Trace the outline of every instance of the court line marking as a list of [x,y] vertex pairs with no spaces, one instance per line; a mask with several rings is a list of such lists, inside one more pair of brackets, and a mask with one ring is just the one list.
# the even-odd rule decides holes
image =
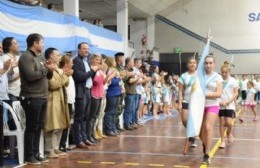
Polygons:
[[[141,164],[139,163],[129,162],[125,162],[124,165],[129,166],[138,166]],[[149,166],[158,167],[163,167],[166,165],[162,164],[158,164],[159,163],[155,164],[148,164]],[[78,163],[89,164],[94,163],[91,161],[77,161]],[[174,165],[174,167],[179,168],[191,168],[188,166],[178,165]],[[105,164],[112,165],[116,164],[116,162],[100,162],[101,164]],[[143,165],[145,165],[144,163]]]
[[[84,151],[78,150],[80,151],[70,151],[70,153],[81,153],[96,154],[113,154],[128,155],[142,155],[157,156],[172,156],[183,157],[183,154],[174,154],[158,153],[152,153],[136,152],[122,152],[118,151],[120,152],[112,151]],[[185,156],[190,157],[195,157],[200,158],[200,156],[196,156],[194,153],[194,155],[190,154]]]
[[125,162],[124,165],[135,166],[141,165],[138,163]]
[[[157,153],[145,153],[139,152],[141,153],[135,152],[124,152],[106,151],[76,151],[72,150],[74,151],[70,151],[70,153],[79,153],[96,154],[111,154],[128,155],[141,155],[158,156],[165,156],[174,157],[172,156],[178,157],[182,157],[183,159],[183,154],[175,154]],[[247,157],[239,156],[225,156],[217,155],[213,157],[216,159],[228,159],[247,160],[251,160],[260,161],[260,158]],[[197,158],[201,158],[201,156],[197,154],[186,154],[185,157]]]
[[174,165],[175,168],[190,168],[190,166],[177,165]]
[[[186,137],[181,137],[165,136],[157,136],[141,135],[121,135],[121,137],[125,137],[136,138],[159,138],[174,139],[186,139]],[[236,141],[260,141],[260,139],[252,139],[246,138],[248,139],[242,138],[235,138]],[[217,139],[218,141],[219,137],[217,138],[212,138],[215,140]]]
[[[217,142],[213,148],[210,152],[209,155],[210,158],[214,158],[213,157],[218,149],[219,149],[219,146],[221,142],[221,138],[219,138]],[[232,126],[233,126],[236,120],[239,116],[242,111],[242,109],[240,109],[237,114],[237,117],[232,120]],[[200,167],[201,168],[206,168],[209,166],[202,163]],[[225,128],[224,137],[226,137],[227,129],[226,130]]]
[[113,165],[117,164],[114,162],[99,162],[102,164]]
[[162,164],[148,164],[149,166],[154,167],[164,167],[166,165]]
[[91,161],[76,161],[79,163],[87,164],[91,164],[93,162]]
[[[241,128],[239,127],[236,126],[241,126],[241,127],[246,126],[256,126],[256,130],[258,128],[259,130],[259,127],[258,127],[260,124],[259,122],[258,124],[258,121],[253,122],[255,123],[246,123],[248,121],[243,122],[245,123],[237,123],[233,124],[237,127],[233,127],[236,128]],[[170,128],[183,127],[183,125],[143,125],[146,127],[155,127]],[[219,126],[219,124],[217,124],[213,127],[216,128],[220,127]],[[121,136],[120,134],[119,136]]]

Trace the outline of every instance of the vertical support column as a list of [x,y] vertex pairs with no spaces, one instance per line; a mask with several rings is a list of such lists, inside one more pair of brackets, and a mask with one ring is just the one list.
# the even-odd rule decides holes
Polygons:
[[[117,33],[121,34],[123,39],[123,52],[125,53],[125,57],[126,57],[130,56],[128,54],[128,4],[127,0],[117,0]],[[123,112],[119,117],[119,122],[120,128],[124,128],[123,123],[124,123],[123,118]]]
[[122,35],[123,41],[123,52],[124,52],[126,57],[130,56],[128,54],[128,4],[127,0],[117,0],[117,32]]
[[72,15],[78,17],[79,17],[79,0],[63,0],[64,12],[66,14]]
[[148,50],[152,50],[155,44],[155,18],[153,15],[152,17],[148,17],[147,20],[147,48]]

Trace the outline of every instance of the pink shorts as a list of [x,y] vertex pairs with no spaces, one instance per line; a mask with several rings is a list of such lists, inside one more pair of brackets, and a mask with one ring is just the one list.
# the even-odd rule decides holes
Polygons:
[[204,109],[204,113],[214,113],[218,115],[219,113],[220,107],[218,106],[208,106],[210,107],[205,107]]
[[244,107],[247,108],[252,107],[250,108],[255,108],[256,105],[254,104],[244,104]]

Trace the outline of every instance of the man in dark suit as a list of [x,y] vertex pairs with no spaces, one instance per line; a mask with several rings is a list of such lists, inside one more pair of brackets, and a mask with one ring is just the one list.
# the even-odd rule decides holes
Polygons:
[[93,144],[97,142],[90,136],[91,134],[91,130],[87,130],[86,125],[87,119],[89,115],[90,110],[91,98],[91,93],[90,91],[93,84],[92,78],[95,74],[98,69],[98,66],[90,66],[88,62],[89,52],[89,46],[87,43],[83,42],[78,45],[78,55],[73,61],[74,64],[73,69],[74,69],[73,78],[75,82],[76,95],[75,106],[74,127],[75,142],[77,147],[80,148],[86,148],[86,149],[91,145],[95,145]]

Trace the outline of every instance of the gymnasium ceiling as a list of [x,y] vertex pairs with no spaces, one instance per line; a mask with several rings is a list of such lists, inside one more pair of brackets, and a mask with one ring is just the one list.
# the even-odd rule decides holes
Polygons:
[[[172,12],[172,10],[179,8],[186,3],[190,1],[191,0],[128,0],[129,4],[128,3],[129,9],[129,18],[138,19],[143,19],[147,17],[156,15],[157,14],[167,15],[167,14]],[[80,5],[80,18],[85,19],[89,21],[91,21],[97,18],[100,18],[101,20],[108,19],[115,19],[117,10],[116,9],[116,1],[118,0],[79,0]],[[57,9],[62,11],[63,9],[63,0],[44,0],[44,5],[51,3],[55,4]]]

